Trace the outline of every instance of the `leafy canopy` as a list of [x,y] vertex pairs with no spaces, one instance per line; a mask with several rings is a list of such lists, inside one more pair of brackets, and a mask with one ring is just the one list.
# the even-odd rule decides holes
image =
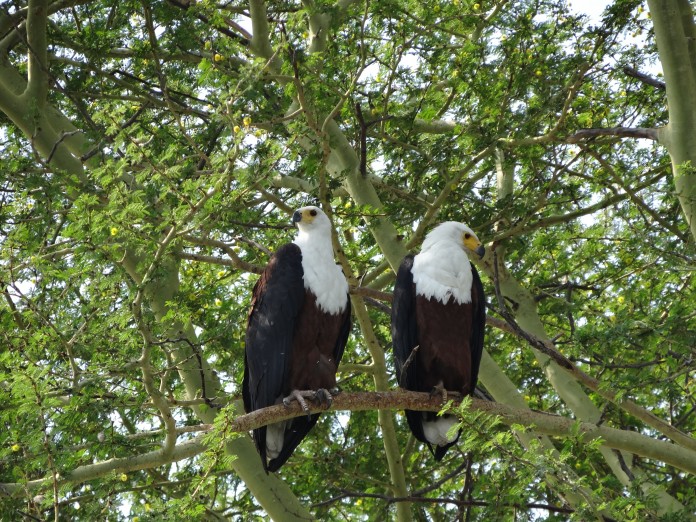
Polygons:
[[[319,519],[530,520],[679,518],[696,506],[694,473],[646,455],[664,434],[622,406],[625,398],[687,434],[696,429],[694,245],[675,192],[670,157],[660,143],[613,131],[582,138],[584,129],[651,129],[668,123],[664,83],[650,74],[659,69],[650,16],[639,1],[616,0],[596,25],[569,10],[562,0],[508,1],[259,2],[17,1],[0,8],[0,283],[0,518],[150,520],[170,518],[262,520],[270,507],[260,492],[283,485],[280,504],[306,508]],[[643,435],[647,449],[639,455],[612,450],[575,432],[545,442],[535,436],[533,422],[511,426],[472,409],[460,408],[463,436],[440,465],[411,436],[400,412],[327,413],[276,478],[254,475],[261,467],[249,441],[224,429],[234,408],[217,416],[219,430],[201,440],[222,406],[238,404],[243,368],[244,333],[251,288],[273,250],[291,238],[290,212],[310,202],[331,210],[341,261],[353,288],[356,318],[338,379],[344,391],[396,389],[390,345],[388,299],[396,265],[407,251],[416,251],[428,227],[442,220],[465,221],[494,249],[501,264],[498,300],[492,261],[481,262],[493,323],[486,332],[491,371],[481,373],[481,386],[497,400]],[[547,341],[599,385],[583,388],[503,326],[501,307],[508,309],[526,331]]]

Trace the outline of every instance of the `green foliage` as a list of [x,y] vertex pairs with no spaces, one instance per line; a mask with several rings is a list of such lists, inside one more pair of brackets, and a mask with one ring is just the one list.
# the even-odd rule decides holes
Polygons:
[[[691,162],[672,172],[669,154],[657,144],[611,136],[578,142],[569,138],[585,128],[658,127],[668,123],[666,93],[630,71],[651,74],[657,59],[648,15],[639,1],[615,1],[595,26],[557,1],[388,0],[377,2],[267,2],[270,57],[252,40],[249,4],[238,2],[127,2],[52,2],[46,31],[49,59],[43,80],[49,87],[47,99],[19,99],[30,126],[12,104],[28,79],[27,1],[14,2],[0,14],[0,277],[4,297],[0,303],[0,519],[123,520],[265,520],[266,514],[233,467],[240,463],[224,449],[236,438],[227,424],[241,396],[246,321],[252,286],[272,251],[292,238],[290,211],[309,202],[329,205],[353,284],[389,293],[394,275],[374,232],[383,222],[396,226],[395,248],[417,250],[425,228],[440,220],[465,220],[486,243],[504,244],[506,269],[531,293],[544,329],[561,353],[600,383],[599,392],[583,390],[601,413],[602,424],[658,439],[662,435],[598,393],[606,390],[634,402],[688,434],[696,430],[694,243],[674,192],[675,177],[692,173]],[[588,442],[576,431],[545,445],[522,422],[510,427],[464,403],[456,412],[463,432],[440,464],[410,434],[403,414],[393,414],[397,442],[414,520],[590,520],[602,513],[617,520],[679,520],[696,508],[695,477],[660,461],[623,454],[628,480],[609,466],[598,439]],[[277,476],[319,520],[394,520],[400,495],[388,463],[377,411],[327,413]],[[531,409],[577,418],[523,339],[491,326],[485,347]],[[368,301],[369,327],[386,359],[387,372],[376,366],[364,333],[355,323],[338,378],[343,390],[373,391],[379,379],[395,388],[387,302]],[[166,427],[161,402],[172,412],[179,445],[205,431],[206,453],[183,459],[162,458],[140,470],[128,464],[163,449]],[[35,129],[56,131],[55,153],[69,154],[77,165],[69,172],[38,152]],[[515,177],[512,195],[498,194],[497,167]],[[668,513],[656,488],[684,505],[684,513]],[[491,277],[483,277],[493,316],[498,317]],[[78,474],[115,461],[114,468],[85,479]],[[503,165],[496,165],[495,147],[504,151]],[[337,124],[337,134],[329,134],[327,115]],[[499,383],[480,383],[491,392]]]

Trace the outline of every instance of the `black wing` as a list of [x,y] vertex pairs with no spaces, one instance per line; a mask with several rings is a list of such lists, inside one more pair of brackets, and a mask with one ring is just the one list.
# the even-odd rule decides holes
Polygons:
[[413,360],[408,361],[414,349],[418,344],[418,330],[416,320],[416,298],[412,272],[414,256],[410,254],[404,258],[399,268],[394,288],[391,319],[391,329],[398,384],[408,390],[415,382],[415,365]]
[[[288,244],[281,247],[273,256],[254,288],[251,308],[248,320],[245,348],[245,367],[242,391],[245,409],[248,412],[273,405],[282,398],[288,379],[289,364],[296,321],[305,297],[301,251],[296,244]],[[254,440],[266,470],[266,427],[254,430]]]
[[479,369],[483,351],[486,316],[486,302],[482,283],[476,268],[471,264],[473,278],[472,285],[472,299],[473,309],[472,328],[470,344],[471,356],[471,393],[473,393],[477,384]]
[[343,322],[339,334],[337,338],[334,352],[334,356],[337,366],[339,365],[343,355],[351,327],[351,303],[349,293],[346,297],[347,301],[346,309],[343,313]]
[[[405,389],[415,390],[418,379],[418,366],[413,350],[419,343],[419,337],[416,316],[416,297],[412,271],[414,255],[409,254],[403,260],[398,270],[393,295],[391,322],[392,339],[397,376],[397,380],[400,386]],[[404,410],[410,430],[417,439],[425,443],[432,451],[432,447],[428,442],[423,431],[423,413],[418,411]]]

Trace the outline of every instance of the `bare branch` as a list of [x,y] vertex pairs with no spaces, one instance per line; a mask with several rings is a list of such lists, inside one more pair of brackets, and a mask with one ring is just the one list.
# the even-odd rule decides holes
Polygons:
[[[492,506],[490,502],[471,500],[460,500],[449,498],[426,497],[421,495],[416,495],[404,497],[394,497],[386,495],[360,492],[355,492],[343,489],[342,494],[322,502],[317,503],[312,505],[313,508],[329,505],[345,498],[372,498],[385,500],[389,503],[408,502],[451,504],[459,506]],[[574,509],[537,503],[521,504],[514,504],[496,503],[495,507],[507,507],[525,510],[532,510],[536,509],[548,511],[554,513],[575,513]]]
[[624,66],[622,70],[625,74],[629,76],[637,79],[643,83],[649,85],[665,92],[666,86],[664,82],[656,79],[633,68],[628,66]]
[[624,138],[648,139],[658,141],[658,130],[654,128],[637,128],[615,127],[613,128],[606,128],[586,129],[580,130],[566,138],[566,143],[577,143],[581,141],[594,139],[598,137],[605,136]]

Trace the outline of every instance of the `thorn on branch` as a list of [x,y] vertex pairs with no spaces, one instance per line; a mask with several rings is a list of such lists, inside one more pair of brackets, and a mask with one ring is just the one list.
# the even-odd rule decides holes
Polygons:
[[408,357],[401,368],[399,381],[403,381],[405,371],[406,371],[409,366],[412,362],[418,351],[420,347],[420,345],[416,345],[412,350]]

